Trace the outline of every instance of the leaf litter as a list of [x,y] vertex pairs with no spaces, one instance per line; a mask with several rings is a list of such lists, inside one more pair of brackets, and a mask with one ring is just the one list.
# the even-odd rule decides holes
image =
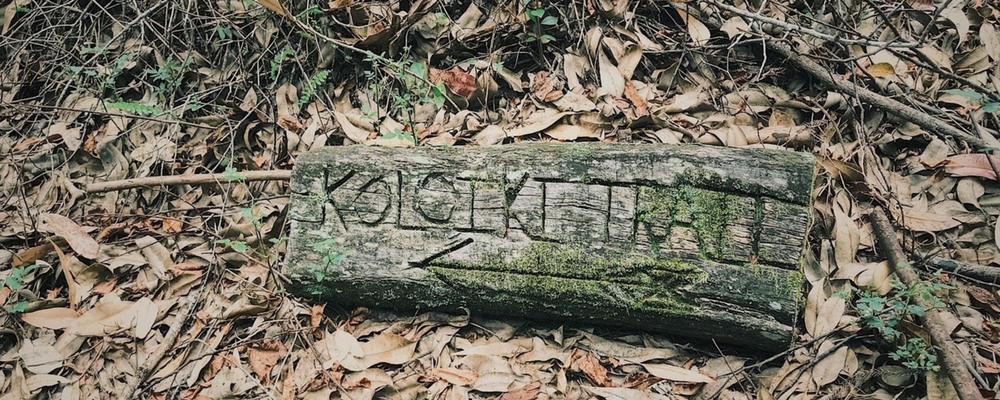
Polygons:
[[[798,51],[863,86],[907,100],[992,144],[997,144],[1000,77],[1000,7],[983,1],[938,5],[920,1],[895,2],[914,10],[886,9],[888,4],[842,0],[816,8],[803,2],[765,3],[763,11],[742,4],[734,11],[713,2],[651,3],[616,1],[542,3],[549,43],[529,43],[531,2],[481,2],[243,1],[109,4],[11,1],[0,10],[0,200],[0,304],[0,394],[0,398],[116,398],[128,393],[151,398],[583,398],[761,398],[957,398],[943,373],[915,371],[889,359],[896,345],[858,326],[857,292],[889,295],[893,273],[874,248],[867,210],[887,206],[914,256],[938,255],[981,265],[1000,264],[1000,190],[996,184],[1000,158],[856,100],[852,93],[837,93],[773,59],[761,37],[785,34]],[[808,278],[800,333],[789,353],[767,363],[737,350],[702,347],[651,334],[430,313],[406,317],[365,309],[347,310],[285,295],[279,265],[285,250],[287,183],[279,181],[165,185],[87,194],[87,184],[131,178],[286,169],[305,151],[326,145],[453,146],[552,140],[669,143],[783,148],[816,153],[822,169],[814,203],[815,221],[804,269]],[[953,287],[940,295],[984,391],[995,395],[998,382],[996,285],[943,274],[937,279]],[[901,329],[919,338],[925,332],[907,319]],[[830,29],[843,29],[854,43],[839,42]],[[893,43],[920,39],[919,45],[894,47]]]

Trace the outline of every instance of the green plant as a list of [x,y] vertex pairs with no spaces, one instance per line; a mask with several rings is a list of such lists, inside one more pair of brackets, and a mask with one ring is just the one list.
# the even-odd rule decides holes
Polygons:
[[537,57],[543,57],[543,52],[542,45],[556,40],[552,35],[545,33],[546,28],[554,26],[558,24],[558,17],[551,15],[546,15],[546,10],[537,0],[522,0],[526,8],[525,12],[528,18],[528,23],[530,30],[525,37],[525,43],[536,43]]
[[233,167],[227,167],[224,172],[222,176],[227,182],[239,181],[243,181],[246,179],[245,175],[239,173],[237,169]]
[[892,359],[902,361],[903,365],[916,370],[925,371],[935,371],[939,368],[935,363],[937,358],[926,343],[916,338],[906,338],[903,331],[899,328],[901,322],[907,318],[923,316],[928,311],[916,304],[915,299],[923,299],[934,308],[939,308],[945,305],[934,293],[950,288],[950,286],[940,283],[925,282],[909,287],[897,279],[891,281],[892,289],[887,295],[883,296],[871,291],[862,291],[855,303],[858,316],[858,324],[863,327],[876,329],[888,341],[898,346],[890,355]]
[[114,102],[106,103],[106,107],[126,111],[134,114],[149,115],[161,114],[164,112],[156,107],[133,102],[119,100]]
[[220,24],[216,26],[214,30],[215,32],[221,40],[231,39],[235,39],[237,36],[236,32],[234,29],[224,26]]
[[[429,80],[429,70],[427,66],[420,62],[406,60],[400,61],[392,61],[383,56],[368,52],[365,60],[385,68],[372,68],[364,72],[369,84],[369,89],[375,102],[385,102],[385,109],[396,110],[396,116],[403,124],[406,129],[393,131],[383,137],[388,138],[405,139],[416,145],[416,139],[413,133],[416,129],[414,117],[416,104],[430,104],[437,108],[442,107],[446,101],[445,93],[446,89],[443,82],[432,84]],[[373,105],[363,104],[362,111],[365,117],[371,119],[377,130],[379,121],[377,110]],[[408,53],[409,48],[404,48],[404,54]]]
[[[15,292],[21,290],[24,285],[24,280],[26,276],[39,267],[36,263],[31,265],[12,269],[10,274],[4,281],[4,285],[6,286]],[[25,311],[27,308],[29,302],[21,300],[8,307],[8,311],[14,313],[19,313]]]
[[270,71],[269,75],[271,80],[275,80],[280,67],[288,57],[294,55],[294,50],[286,46],[281,52],[277,53],[271,61],[270,66]]
[[308,80],[302,90],[302,93],[298,100],[298,104],[300,107],[308,103],[311,99],[316,89],[325,82],[329,74],[328,70],[318,71],[309,81]]
[[231,248],[236,251],[240,253],[246,253],[249,249],[248,245],[245,241],[233,240],[226,238],[221,239],[216,239],[215,243],[223,246]]
[[322,241],[314,243],[311,246],[314,251],[322,254],[322,265],[316,264],[312,264],[308,266],[308,270],[313,276],[316,282],[321,282],[325,280],[328,269],[346,259],[346,252],[337,240],[332,238],[329,238]]
[[975,91],[952,89],[947,90],[942,90],[942,92],[963,97],[976,104],[980,105],[985,112],[992,113],[996,113],[1000,108],[1000,103],[981,93]]
[[193,62],[193,58],[189,56],[182,61],[174,60],[173,55],[169,55],[162,65],[155,69],[150,68],[143,71],[151,76],[153,82],[157,84],[158,91],[158,95],[162,97],[178,88],[182,83],[184,73]]
[[[65,71],[78,89],[89,87],[95,87],[102,97],[110,90],[114,90],[117,77],[123,72],[125,67],[134,55],[133,53],[126,53],[120,55],[113,60],[110,66],[101,65],[96,68],[86,68],[82,66],[69,66],[65,67]],[[82,55],[88,52],[98,54],[103,53],[103,50],[95,48],[88,48],[81,51]],[[85,78],[90,78],[94,83],[85,82]],[[112,97],[116,100],[118,95],[111,93]]]
[[902,365],[913,370],[924,371],[937,371],[941,368],[937,363],[937,356],[930,350],[930,346],[921,338],[908,338],[904,344],[889,354],[890,358],[897,361],[901,361]]

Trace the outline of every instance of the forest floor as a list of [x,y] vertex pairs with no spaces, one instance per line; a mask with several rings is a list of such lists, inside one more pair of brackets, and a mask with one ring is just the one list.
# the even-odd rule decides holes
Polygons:
[[[279,0],[135,0],[122,2],[5,0],[0,10],[0,400],[41,398],[501,399],[570,398],[637,399],[916,399],[997,398],[1000,384],[1000,300],[991,270],[999,264],[1000,146],[1000,5],[982,0],[581,1],[401,0],[396,2]],[[814,220],[804,263],[803,311],[788,352],[763,355],[650,332],[437,313],[395,316],[380,310],[351,309],[285,293],[280,269],[286,251],[288,176],[297,156],[317,147],[360,143],[383,146],[489,146],[523,141],[697,143],[707,146],[764,147],[814,153],[821,167],[814,198]],[[879,247],[872,215],[886,213],[906,254],[896,263]],[[941,272],[948,259],[966,263],[970,273]],[[920,281],[896,279],[896,267],[919,271]],[[956,366],[940,355],[948,349],[961,356]]]

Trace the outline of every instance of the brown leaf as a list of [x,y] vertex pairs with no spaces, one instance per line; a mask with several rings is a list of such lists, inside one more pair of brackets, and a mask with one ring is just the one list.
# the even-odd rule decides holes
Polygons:
[[44,213],[40,216],[43,224],[46,224],[52,232],[64,238],[69,244],[72,249],[82,256],[91,259],[97,258],[99,254],[99,244],[77,224],[70,219],[60,215],[49,213]]
[[641,94],[639,94],[633,82],[631,81],[625,81],[624,96],[636,109],[636,113],[641,116],[647,114],[648,110],[648,104]]
[[32,326],[58,330],[66,328],[81,315],[79,313],[69,308],[50,308],[37,311],[21,314],[21,319]]
[[288,115],[279,115],[277,120],[277,124],[288,131],[295,134],[300,134],[304,130],[304,126],[294,116]]
[[21,251],[16,254],[12,263],[12,267],[18,268],[32,264],[49,253],[55,248],[55,244],[59,244],[63,240],[56,240],[58,241],[44,243]]
[[442,70],[431,68],[428,74],[429,80],[433,83],[443,82],[448,89],[454,93],[468,100],[476,89],[475,80],[474,76],[461,70],[457,66],[449,70]]
[[281,16],[286,18],[293,19],[292,14],[287,11],[280,2],[279,0],[257,0],[258,3]]
[[710,383],[714,381],[712,378],[701,374],[696,371],[676,366],[665,364],[642,363],[641,365],[651,374],[657,377],[674,382],[705,383]]
[[994,171],[1000,171],[1000,156],[981,154],[961,154],[946,158],[943,164],[947,173],[953,176],[971,176],[980,177],[993,180],[997,180],[997,173]]
[[164,218],[162,225],[163,230],[168,233],[180,233],[183,228],[183,223],[179,219],[167,217],[168,218]]
[[275,340],[268,340],[255,347],[250,347],[248,351],[248,361],[251,367],[263,384],[268,384],[270,380],[270,372],[277,363],[280,358],[284,357],[287,353],[287,349],[282,343]]
[[519,388],[510,391],[500,396],[498,400],[534,400],[540,391],[541,383],[537,381]]
[[458,386],[469,386],[477,380],[479,376],[475,371],[453,368],[437,368],[431,371],[431,377],[437,380],[444,380],[451,384]]
[[581,371],[585,373],[589,380],[596,385],[604,387],[613,387],[613,382],[607,377],[607,370],[602,366],[600,364],[599,360],[590,353],[581,351],[577,360],[577,365]]

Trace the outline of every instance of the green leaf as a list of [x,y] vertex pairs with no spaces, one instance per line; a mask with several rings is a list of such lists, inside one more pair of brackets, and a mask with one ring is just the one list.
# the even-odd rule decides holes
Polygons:
[[556,39],[552,36],[547,34],[543,34],[541,37],[542,44],[543,43],[548,43],[553,41]]
[[231,167],[227,167],[223,174],[223,178],[228,182],[238,181],[242,181],[246,179],[244,175],[240,174],[235,168]]
[[425,80],[427,76],[427,69],[425,65],[421,63],[417,62],[413,62],[409,67],[409,71],[415,75]]
[[978,92],[966,90],[952,89],[942,90],[942,92],[955,95],[961,96],[973,101],[981,102],[984,96]]
[[529,43],[533,42],[538,39],[533,35],[529,35],[525,40],[525,42]]
[[552,26],[557,24],[559,19],[555,16],[553,16],[549,15],[551,16],[547,16],[540,22],[542,26],[543,25]]
[[986,102],[982,107],[984,112],[993,113],[997,113],[998,109],[1000,109],[1000,102],[995,102],[989,101],[991,102]]
[[540,18],[545,15],[545,10],[543,9],[528,9],[527,12],[528,17],[532,19],[536,19]]
[[248,249],[248,247],[246,243],[242,241],[233,241],[230,245],[231,248],[236,251],[241,253],[245,253]]
[[436,108],[440,108],[444,105],[445,101],[445,90],[443,82],[439,82],[439,83],[431,88],[433,95],[431,100]]
[[20,313],[25,311],[28,307],[28,302],[26,301],[21,301],[9,307],[9,311],[12,313]]
[[157,114],[161,114],[163,111],[156,107],[138,103],[122,101],[115,101],[117,102],[106,103],[107,107],[121,110],[136,114],[152,115]]

